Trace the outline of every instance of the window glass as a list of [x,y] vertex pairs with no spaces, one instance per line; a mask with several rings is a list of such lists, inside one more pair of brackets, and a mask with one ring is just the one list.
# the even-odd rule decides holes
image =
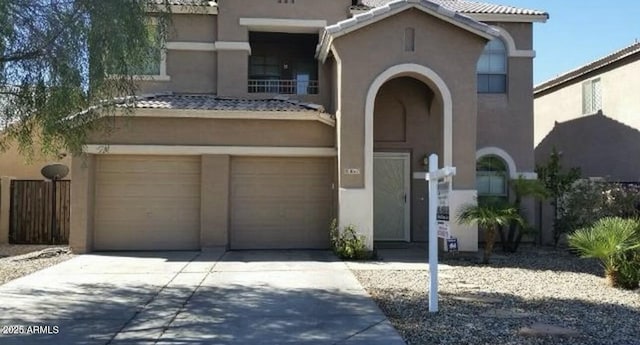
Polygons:
[[496,156],[484,156],[477,161],[476,170],[476,184],[478,195],[479,196],[507,197],[507,167],[503,160]]
[[150,48],[148,52],[148,56],[147,63],[142,66],[134,66],[131,70],[131,75],[161,75],[161,69],[162,56],[161,45],[162,47],[161,37],[158,24],[150,23],[148,26],[147,37],[150,43]]
[[507,54],[506,47],[503,41],[497,38],[489,42],[488,42],[478,61],[477,68],[478,92],[481,93],[506,93],[507,87],[506,79],[507,71]]
[[597,112],[602,109],[602,101],[601,82],[600,78],[587,81],[582,84],[582,106],[583,114],[593,114]]

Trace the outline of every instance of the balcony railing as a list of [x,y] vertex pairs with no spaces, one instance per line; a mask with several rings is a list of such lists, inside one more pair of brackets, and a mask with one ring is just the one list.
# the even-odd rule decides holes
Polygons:
[[248,79],[248,93],[263,93],[286,94],[308,95],[309,94],[318,94],[318,80],[277,80],[255,79]]

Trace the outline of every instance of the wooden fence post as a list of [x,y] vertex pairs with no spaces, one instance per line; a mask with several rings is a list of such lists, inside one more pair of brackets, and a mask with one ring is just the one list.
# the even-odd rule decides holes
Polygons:
[[11,195],[11,181],[15,178],[6,176],[2,176],[0,179],[0,244],[5,244],[9,242],[10,213]]

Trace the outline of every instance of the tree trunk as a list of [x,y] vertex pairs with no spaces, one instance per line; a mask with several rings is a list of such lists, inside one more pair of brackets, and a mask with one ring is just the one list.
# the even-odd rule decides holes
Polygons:
[[608,286],[615,287],[620,287],[621,283],[620,282],[620,274],[618,271],[614,270],[605,270],[605,278]]
[[483,262],[484,264],[488,264],[492,253],[495,241],[496,229],[495,227],[490,227],[486,229],[485,234],[485,245],[483,258]]
[[498,229],[498,233],[500,237],[502,246],[504,252],[509,252],[509,247],[507,238],[502,227],[499,227]]

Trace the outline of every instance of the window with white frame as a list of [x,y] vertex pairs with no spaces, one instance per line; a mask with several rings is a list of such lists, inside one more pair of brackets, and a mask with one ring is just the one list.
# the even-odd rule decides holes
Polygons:
[[477,64],[477,85],[478,93],[506,93],[507,85],[507,50],[503,40],[496,38],[488,42]]
[[599,77],[595,79],[589,80],[582,84],[582,110],[583,114],[593,114],[602,109],[602,102],[601,81]]
[[507,185],[508,181],[508,171],[506,163],[499,157],[490,155],[479,158],[476,165],[476,181],[478,196],[507,197],[507,193],[508,189]]

